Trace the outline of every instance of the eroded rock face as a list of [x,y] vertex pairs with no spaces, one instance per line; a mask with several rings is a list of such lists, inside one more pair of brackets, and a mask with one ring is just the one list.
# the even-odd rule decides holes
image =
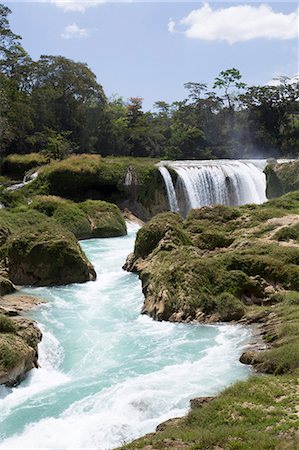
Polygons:
[[27,372],[34,368],[38,368],[38,345],[42,338],[42,334],[34,321],[21,317],[15,317],[12,319],[0,314],[0,384],[4,384],[7,386],[14,386],[24,379]]

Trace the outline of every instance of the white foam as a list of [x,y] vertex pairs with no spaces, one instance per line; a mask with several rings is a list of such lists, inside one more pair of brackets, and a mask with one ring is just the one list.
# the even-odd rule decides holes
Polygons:
[[[123,238],[83,241],[82,246],[95,265],[99,275],[97,282],[58,288],[45,288],[38,291],[50,301],[35,312],[37,318],[43,325],[44,338],[40,347],[40,361],[43,368],[33,371],[28,379],[17,388],[6,392],[7,396],[3,398],[2,437],[0,449],[101,450],[113,448],[127,441],[154,430],[157,424],[171,417],[184,415],[188,408],[190,398],[200,395],[212,395],[236,379],[247,377],[248,369],[237,361],[243,344],[248,338],[248,331],[240,327],[226,326],[203,326],[156,322],[146,316],[139,315],[143,300],[140,283],[135,275],[122,271],[121,267],[134,242],[134,233]],[[14,425],[15,433],[10,431]]]

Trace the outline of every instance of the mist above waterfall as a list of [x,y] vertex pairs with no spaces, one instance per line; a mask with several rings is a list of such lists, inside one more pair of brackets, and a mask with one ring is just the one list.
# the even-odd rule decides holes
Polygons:
[[[170,211],[179,211],[184,217],[190,209],[202,207],[202,206],[219,204],[235,206],[251,203],[259,204],[266,201],[266,178],[263,171],[267,163],[266,160],[204,160],[200,161],[163,161],[159,163],[159,169],[164,180],[169,202]],[[171,171],[174,175],[172,178]]]

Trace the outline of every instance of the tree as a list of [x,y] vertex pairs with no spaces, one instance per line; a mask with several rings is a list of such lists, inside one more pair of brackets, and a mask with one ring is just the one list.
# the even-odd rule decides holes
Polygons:
[[67,131],[72,133],[72,140],[84,151],[94,151],[97,138],[99,122],[106,102],[106,98],[101,85],[97,83],[95,76],[86,64],[76,62],[60,56],[42,56],[35,66],[34,79],[32,91],[32,100],[36,114],[36,120],[35,124],[37,131],[42,131],[44,127],[50,128],[58,132]]
[[234,101],[236,98],[235,94],[230,89],[244,89],[247,85],[244,83],[239,81],[242,77],[240,71],[234,68],[225,71],[221,71],[218,77],[215,78],[213,89],[217,88],[224,89],[224,98],[226,99],[229,109],[232,110],[234,109]]

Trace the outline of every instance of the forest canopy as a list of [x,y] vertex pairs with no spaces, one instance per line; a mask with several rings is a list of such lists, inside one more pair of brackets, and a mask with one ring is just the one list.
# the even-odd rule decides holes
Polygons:
[[62,56],[43,55],[35,62],[23,47],[21,38],[12,31],[9,24],[10,9],[0,3],[0,151],[2,155],[17,153],[23,154],[35,152],[42,153],[51,158],[61,159],[72,153],[95,153],[103,155],[154,157],[168,159],[195,159],[274,156],[297,157],[299,147],[299,82],[283,76],[278,79],[276,85],[256,86],[246,85],[239,70],[233,68],[223,71],[212,80],[213,90],[208,90],[208,84],[203,82],[189,82],[185,84],[186,98],[169,104],[163,101],[157,101],[152,111],[143,111],[142,98],[132,97],[127,100],[117,96],[108,99],[101,85],[87,64],[73,61]]

